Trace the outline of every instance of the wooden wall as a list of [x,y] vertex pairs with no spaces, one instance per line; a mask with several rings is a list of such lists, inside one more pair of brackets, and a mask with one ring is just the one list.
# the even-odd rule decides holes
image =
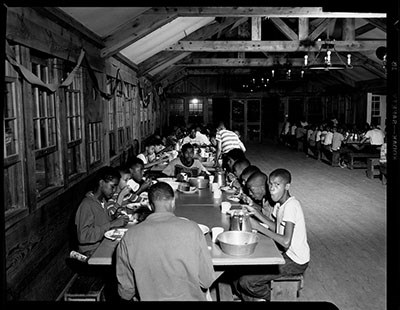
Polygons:
[[[85,108],[84,122],[85,126],[91,121],[102,121],[105,127],[102,159],[97,165],[90,167],[88,163],[78,179],[62,184],[57,191],[38,201],[36,195],[34,178],[27,179],[26,187],[31,194],[16,218],[5,217],[5,248],[4,255],[5,261],[6,289],[7,301],[55,301],[74,272],[66,263],[69,252],[74,247],[75,233],[73,225],[75,213],[87,190],[87,186],[97,169],[105,165],[115,166],[125,162],[130,144],[118,149],[116,155],[111,158],[108,154],[107,117],[107,102],[98,95],[93,97],[93,86],[86,72],[84,72],[86,84],[83,92]],[[115,77],[116,68],[120,68],[120,75],[123,81],[136,85],[138,78],[134,68],[114,58],[104,59],[100,57],[101,45],[98,40],[82,33],[47,13],[44,8],[8,7],[6,39],[13,44],[20,46],[23,53],[29,54],[30,49],[46,53],[62,60],[67,60],[76,63],[82,47],[85,49],[87,58],[98,79],[100,89],[105,92],[106,75]],[[131,115],[133,139],[141,140],[141,119],[140,106],[136,105]],[[153,104],[158,106],[148,112],[152,131],[164,121],[159,117],[161,107],[160,98],[155,94]],[[24,145],[23,160],[29,162],[23,169],[25,174],[28,169],[34,176],[34,145]],[[22,95],[24,109],[29,108],[31,85],[21,78],[23,86]],[[32,137],[24,141],[33,141],[33,133],[23,130],[22,136]]]

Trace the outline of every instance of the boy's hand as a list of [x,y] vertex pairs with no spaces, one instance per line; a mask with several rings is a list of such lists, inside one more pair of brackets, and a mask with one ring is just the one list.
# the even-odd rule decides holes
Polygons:
[[110,224],[111,224],[110,227],[112,228],[125,227],[129,221],[129,216],[123,215],[113,220]]
[[119,196],[124,197],[128,195],[131,191],[131,188],[128,186],[126,186],[120,191]]
[[250,216],[250,220],[251,228],[256,230],[259,231],[260,231],[260,227],[261,227],[265,228],[259,223],[259,221],[251,217]]
[[149,188],[152,184],[152,180],[150,179],[146,179],[141,186],[142,189],[145,190]]

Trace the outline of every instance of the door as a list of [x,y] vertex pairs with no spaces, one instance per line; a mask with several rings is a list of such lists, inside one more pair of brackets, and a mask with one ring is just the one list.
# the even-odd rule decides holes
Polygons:
[[241,136],[241,140],[244,142],[254,141],[261,142],[261,99],[231,99],[231,119],[230,126],[232,130],[238,130]]

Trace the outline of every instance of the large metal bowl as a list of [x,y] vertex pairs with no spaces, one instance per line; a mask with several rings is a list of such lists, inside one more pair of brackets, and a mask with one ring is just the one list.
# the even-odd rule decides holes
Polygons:
[[255,233],[243,231],[226,231],[218,235],[217,240],[222,250],[226,254],[236,256],[244,256],[251,255],[254,251],[259,241],[259,237]]
[[199,189],[203,189],[208,187],[209,185],[209,179],[202,178],[196,177],[198,178],[189,178],[189,180],[188,180],[190,185],[193,186],[197,187]]

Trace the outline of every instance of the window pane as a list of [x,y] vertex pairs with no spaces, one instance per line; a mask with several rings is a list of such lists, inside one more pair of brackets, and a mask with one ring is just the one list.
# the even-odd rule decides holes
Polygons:
[[[101,160],[101,152],[102,148],[101,143],[101,122],[97,122],[93,123],[89,123],[89,142],[88,140],[90,164],[92,164]],[[110,138],[111,140],[111,135]]]

